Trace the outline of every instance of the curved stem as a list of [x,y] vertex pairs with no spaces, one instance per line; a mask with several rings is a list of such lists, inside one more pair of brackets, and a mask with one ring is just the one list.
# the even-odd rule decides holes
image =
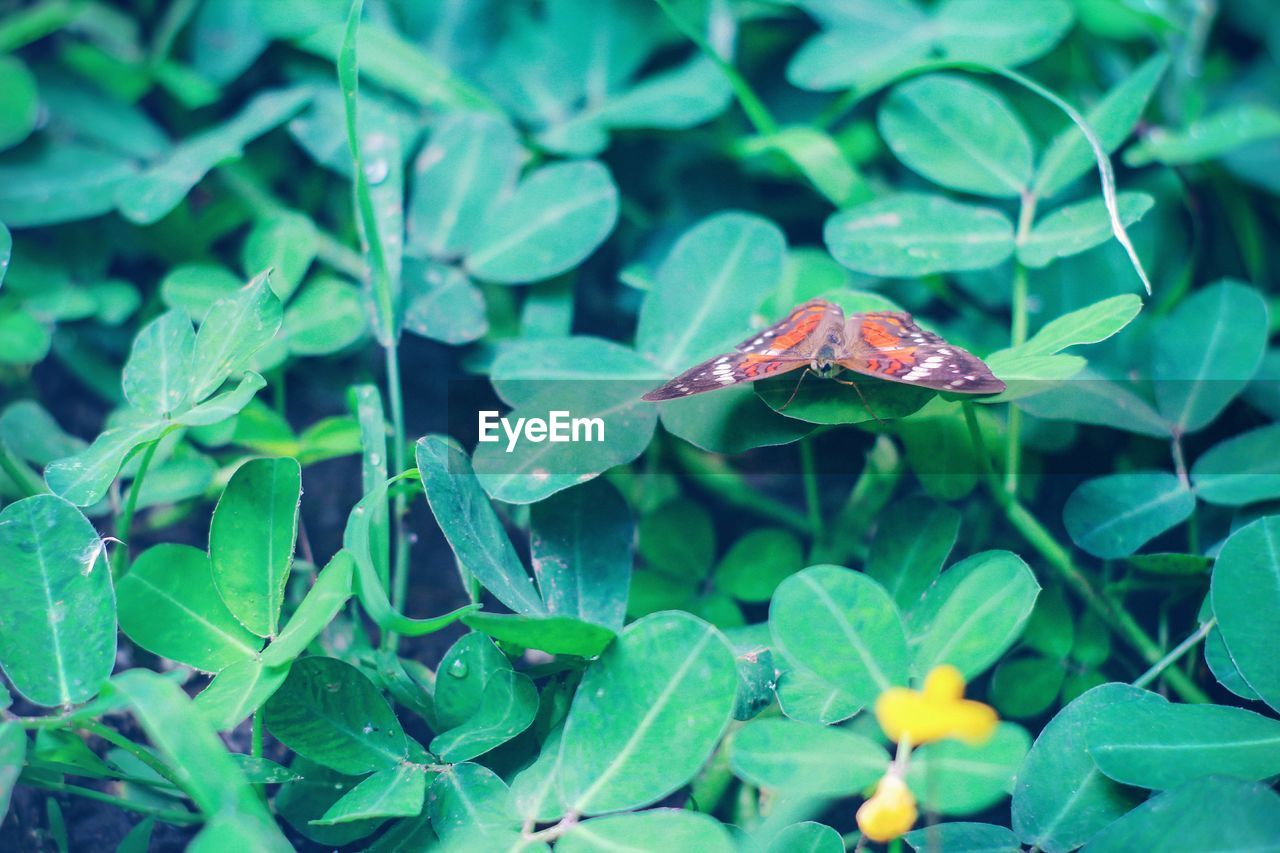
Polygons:
[[[1163,649],[1151,638],[1133,616],[1125,608],[1114,603],[1100,593],[1089,578],[1073,561],[1068,551],[1021,502],[1000,488],[983,443],[980,426],[971,402],[964,402],[963,411],[983,477],[994,500],[1003,510],[1007,520],[1037,552],[1063,583],[1119,637],[1127,642],[1149,664],[1157,664],[1164,655]],[[1169,686],[1186,701],[1206,703],[1210,697],[1181,670],[1172,669],[1166,675]]]
[[149,443],[145,448],[138,471],[130,485],[123,510],[117,520],[116,529],[116,538],[122,543],[117,547],[118,557],[113,563],[113,577],[117,578],[127,573],[129,560],[129,546],[132,524],[143,482],[161,440],[157,438]]
[[1153,681],[1188,651],[1207,636],[1217,623],[1216,616],[1205,623],[1196,631],[1190,635],[1175,647],[1140,676],[1131,683],[1136,687],[1144,687]]
[[158,820],[177,825],[191,825],[204,822],[203,815],[187,811],[159,809],[92,789],[80,786],[34,779],[23,779],[20,784],[39,789],[78,796],[98,801],[153,817]]
[[126,751],[181,791],[185,791],[183,784],[174,772],[150,751],[98,721],[90,720],[76,726]]

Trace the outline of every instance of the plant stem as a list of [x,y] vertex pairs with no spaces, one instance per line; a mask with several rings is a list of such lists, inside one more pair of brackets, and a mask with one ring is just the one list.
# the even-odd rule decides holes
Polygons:
[[[1028,335],[1028,273],[1026,267],[1014,257],[1013,265],[1010,345],[1015,348],[1025,343]],[[1011,495],[1017,494],[1021,461],[1021,411],[1016,405],[1009,405],[1007,426],[1004,490]],[[1023,192],[1015,241],[1020,246],[1028,237],[1033,222],[1038,199],[1033,192]]]
[[263,725],[261,708],[252,715],[251,732],[251,755],[256,758],[261,758],[263,755]]
[[95,720],[89,720],[76,726],[122,749],[140,761],[167,781],[180,791],[185,791],[185,787],[175,773],[167,765],[148,750],[100,722]]
[[1131,683],[1136,687],[1144,687],[1153,681],[1187,652],[1207,636],[1216,624],[1216,616],[1204,624],[1175,647],[1140,676]]
[[143,482],[160,442],[160,437],[146,444],[137,474],[130,485],[123,510],[117,520],[116,529],[116,537],[121,543],[117,548],[117,559],[112,561],[113,577],[120,577],[127,573],[129,561],[129,546],[132,524]]
[[824,529],[817,478],[814,462],[814,456],[811,439],[805,437],[799,444],[799,449],[808,522],[815,543],[823,537]]
[[755,130],[762,135],[771,135],[779,131],[779,125],[762,101],[739,71],[732,64],[721,57],[703,35],[693,28],[674,11],[667,0],[656,0],[657,4],[675,27],[695,44],[705,56],[715,63],[727,79],[736,98]]
[[23,463],[15,457],[10,449],[0,442],[0,467],[19,488],[23,492],[22,497],[29,497],[46,492],[43,481]]
[[[1000,488],[983,444],[981,430],[972,403],[964,402],[963,410],[984,479],[995,501],[1003,510],[1008,521],[1041,556],[1062,583],[1067,586],[1118,636],[1127,642],[1149,664],[1155,664],[1163,657],[1163,651],[1126,609],[1115,605],[1097,590],[1087,575],[1073,562],[1069,553],[1022,503]],[[1207,694],[1181,671],[1175,669],[1166,674],[1170,687],[1187,702],[1209,702]]]
[[158,809],[139,803],[85,787],[41,780],[24,778],[21,783],[34,788],[79,796],[106,803],[153,817],[159,820],[177,825],[191,825],[201,823],[205,820],[202,815],[190,811]]
[[[394,609],[403,613],[408,583],[408,540],[405,522],[408,509],[407,495],[403,489],[396,489],[393,499],[393,517],[394,547],[391,571],[391,599]],[[393,344],[385,348],[387,387],[393,430],[393,442],[391,453],[393,469],[397,475],[406,471],[406,435],[401,378],[397,345]],[[384,637],[384,645],[394,649],[396,639],[394,633],[388,632]]]
[[755,513],[777,523],[785,525],[802,534],[808,535],[812,533],[808,516],[777,500],[757,492],[748,485],[741,475],[720,459],[681,443],[674,445],[677,459],[688,476],[699,485],[717,495],[730,504]]

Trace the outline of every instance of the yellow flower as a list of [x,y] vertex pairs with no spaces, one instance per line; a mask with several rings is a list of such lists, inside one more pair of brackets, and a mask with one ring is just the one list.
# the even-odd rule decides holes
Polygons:
[[859,808],[856,814],[857,824],[865,837],[876,842],[887,842],[910,830],[918,817],[918,813],[915,799],[904,781],[896,775],[890,774],[881,778],[872,797],[866,800]]
[[874,710],[881,728],[890,739],[897,742],[908,741],[912,746],[948,738],[956,738],[971,743],[981,743],[989,739],[998,721],[995,711],[988,705],[963,698],[965,684],[962,675],[953,665],[944,665],[933,668],[926,677],[921,691],[897,687],[886,690],[877,699]]

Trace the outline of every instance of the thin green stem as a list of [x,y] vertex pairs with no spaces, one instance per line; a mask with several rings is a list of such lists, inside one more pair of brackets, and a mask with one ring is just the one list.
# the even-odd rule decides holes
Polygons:
[[[391,570],[391,601],[395,610],[403,613],[408,583],[408,536],[405,522],[408,510],[407,493],[402,489],[396,489],[393,499],[393,556]],[[393,434],[393,444],[391,450],[393,470],[400,473],[406,470],[406,434],[401,377],[398,356],[398,347],[394,344],[385,348],[387,391],[390,405]],[[397,638],[394,632],[385,632],[383,640],[384,647],[394,648]]]
[[172,770],[150,751],[98,721],[90,720],[76,726],[126,751],[181,791],[185,791],[183,784]]
[[[1028,336],[1028,270],[1015,256],[1013,263],[1010,345],[1015,348],[1025,343]],[[1005,468],[1004,491],[1016,496],[1021,466],[1021,437],[1022,415],[1018,407],[1009,405],[1005,450]],[[1034,221],[1037,199],[1033,192],[1027,190],[1022,196],[1015,242],[1020,246],[1027,239]]]
[[120,577],[127,573],[129,561],[129,545],[133,520],[136,510],[139,497],[145,477],[161,440],[157,438],[145,446],[138,471],[129,487],[123,510],[117,520],[116,529],[116,537],[121,543],[117,548],[117,558],[112,561],[113,577]]
[[141,803],[118,797],[89,788],[69,784],[24,778],[20,784],[39,789],[78,796],[105,803],[153,817],[158,820],[177,825],[192,825],[201,823],[205,820],[202,815],[190,811],[154,808]]
[[256,758],[261,758],[263,755],[263,725],[261,709],[253,713],[251,727],[251,755]]
[[757,132],[764,135],[772,135],[780,129],[778,123],[744,77],[732,64],[721,57],[703,35],[691,26],[673,10],[667,0],[654,0],[666,16],[679,31],[693,42],[707,58],[714,62],[727,79],[734,94],[748,119]]
[[808,522],[815,544],[823,537],[824,528],[817,477],[815,469],[814,456],[811,439],[805,438],[799,444],[799,450]]
[[0,54],[11,52],[66,27],[84,13],[89,5],[88,0],[48,0],[21,11],[15,11],[5,17],[0,23]]
[[780,501],[757,492],[730,466],[723,460],[679,442],[675,447],[676,458],[685,472],[693,481],[733,506],[755,513],[776,523],[783,524],[804,535],[812,533],[807,515]]
[[1216,616],[1205,623],[1155,663],[1145,672],[1132,682],[1133,686],[1142,688],[1147,686],[1197,644],[1206,637],[1216,624]]
[[[1149,664],[1155,664],[1165,653],[1126,609],[1113,603],[1097,590],[1088,576],[1074,564],[1070,554],[1023,504],[1000,487],[985,449],[979,424],[972,403],[966,402],[962,407],[983,477],[994,500],[1003,510],[1008,521],[1037,552],[1062,583],[1066,586],[1118,636],[1127,642]],[[1175,669],[1166,674],[1170,687],[1187,702],[1209,702],[1207,694],[1181,671]]]

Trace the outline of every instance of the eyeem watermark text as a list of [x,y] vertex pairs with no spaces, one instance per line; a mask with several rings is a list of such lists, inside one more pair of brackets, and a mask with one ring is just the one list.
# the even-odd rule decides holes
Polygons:
[[500,442],[499,427],[506,437],[506,452],[511,453],[522,439],[535,443],[546,441],[555,442],[604,442],[604,420],[598,417],[587,418],[573,417],[567,410],[553,410],[548,413],[548,418],[518,418],[513,422],[495,410],[483,410],[478,412],[479,442]]

